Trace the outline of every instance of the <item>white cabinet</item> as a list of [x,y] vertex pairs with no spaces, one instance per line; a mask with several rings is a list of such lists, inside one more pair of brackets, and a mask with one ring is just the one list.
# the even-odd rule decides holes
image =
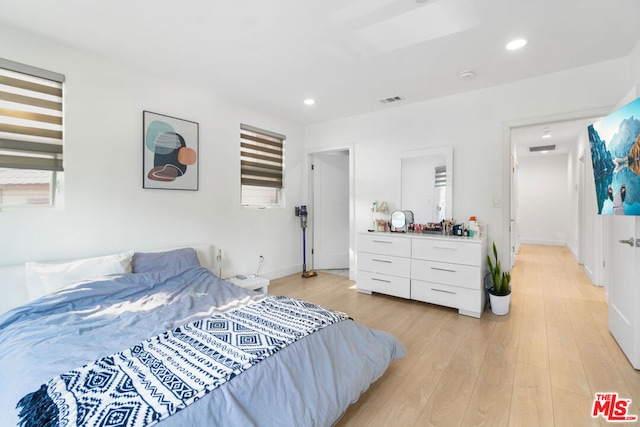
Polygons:
[[396,256],[409,258],[411,255],[411,241],[400,234],[395,235],[390,233],[371,233],[369,234],[362,234],[358,242],[358,250],[363,252],[370,253]]
[[358,285],[358,290],[367,293],[375,292],[409,299],[411,294],[409,277],[398,277],[362,270],[358,270],[358,283],[363,286]]
[[388,233],[364,233],[359,235],[358,244],[358,261],[357,286],[359,291],[366,293],[376,292],[456,308],[462,314],[480,318],[485,302],[483,280],[486,270],[485,262],[486,256],[485,241],[480,239],[440,236],[403,234],[395,235]]
[[475,317],[480,317],[485,305],[485,293],[483,285],[483,278],[485,274],[485,264],[486,254],[484,240],[464,238],[430,238],[419,237],[412,239],[411,281],[411,299],[457,308],[459,313]]
[[258,276],[236,276],[226,279],[226,280],[237,286],[248,289],[258,291],[258,290],[266,294],[268,293],[268,287],[270,283],[269,279]]
[[410,298],[410,276],[411,262],[410,258],[411,248],[411,241],[400,236],[396,236],[388,234],[372,234],[368,235],[362,235],[358,242],[358,273],[357,282],[358,290],[368,293],[377,292],[404,298]]

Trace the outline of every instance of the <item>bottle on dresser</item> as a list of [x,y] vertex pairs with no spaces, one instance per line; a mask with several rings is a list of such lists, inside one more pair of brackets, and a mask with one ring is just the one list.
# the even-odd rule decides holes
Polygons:
[[478,238],[480,233],[479,226],[476,220],[476,216],[471,216],[469,220],[469,224],[468,228],[469,232],[469,236],[472,237]]

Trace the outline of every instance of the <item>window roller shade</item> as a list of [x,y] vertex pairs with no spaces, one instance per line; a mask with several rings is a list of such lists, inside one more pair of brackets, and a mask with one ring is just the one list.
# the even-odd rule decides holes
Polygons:
[[240,146],[241,154],[241,184],[244,185],[277,188],[283,188],[284,150],[284,136],[271,132],[262,130],[245,125],[241,125],[241,142]]
[[446,166],[439,166],[435,167],[435,186],[438,187],[445,187],[447,179],[446,174]]
[[9,168],[63,171],[63,95],[62,84],[65,76],[17,63],[0,58],[0,168]]

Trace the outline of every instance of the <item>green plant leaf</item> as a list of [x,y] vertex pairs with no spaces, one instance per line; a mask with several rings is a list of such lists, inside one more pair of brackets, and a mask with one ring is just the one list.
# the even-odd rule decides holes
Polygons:
[[493,293],[496,295],[508,295],[511,291],[511,276],[509,271],[505,272],[502,272],[500,261],[498,257],[497,248],[494,241],[492,246],[494,257],[494,263],[491,259],[490,254],[487,254],[487,260],[488,268],[492,278],[493,286]]

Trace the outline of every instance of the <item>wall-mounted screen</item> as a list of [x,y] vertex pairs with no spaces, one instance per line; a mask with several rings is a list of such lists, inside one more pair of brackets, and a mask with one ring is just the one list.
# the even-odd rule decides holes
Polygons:
[[640,215],[640,97],[634,101],[615,111],[599,121],[589,125],[588,131],[598,207],[598,214],[621,215]]

